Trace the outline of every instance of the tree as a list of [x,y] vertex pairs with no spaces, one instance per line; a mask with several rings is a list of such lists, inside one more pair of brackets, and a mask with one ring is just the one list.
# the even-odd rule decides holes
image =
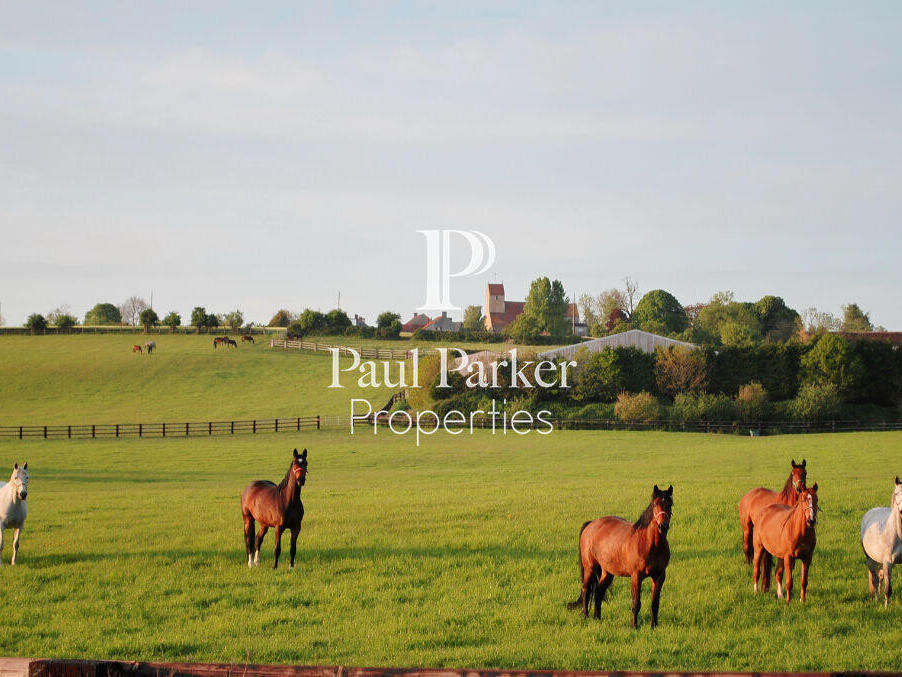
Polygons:
[[820,334],[834,331],[838,331],[841,327],[841,322],[830,313],[818,311],[816,307],[810,307],[802,313],[801,321],[803,325],[808,333],[813,334]]
[[798,334],[801,324],[799,313],[786,305],[781,297],[766,295],[755,304],[755,311],[758,317],[765,340],[773,342],[785,342]]
[[389,328],[396,321],[400,323],[400,315],[390,311],[385,311],[378,316],[377,321],[377,328],[382,329]]
[[654,333],[675,334],[685,330],[688,326],[688,319],[682,306],[673,295],[663,290],[658,289],[646,293],[636,306],[631,319],[638,328]]
[[841,331],[848,332],[869,332],[874,330],[868,314],[863,312],[857,304],[852,303],[842,306],[843,316],[841,327]]
[[181,325],[181,318],[179,314],[174,311],[170,311],[165,317],[162,322],[165,326],[170,327],[171,331],[175,332],[175,328]]
[[137,326],[141,312],[148,308],[146,301],[139,297],[134,296],[127,299],[118,307],[122,320],[126,323],[133,326]]
[[638,294],[638,283],[627,276],[624,280],[623,300],[624,304],[622,308],[621,308],[628,317],[631,318],[636,308],[635,301]]
[[322,331],[326,325],[326,318],[323,313],[307,308],[300,315],[297,322],[303,335]]
[[285,309],[279,309],[274,315],[267,325],[270,327],[288,327],[295,318],[291,312]]
[[140,314],[139,320],[141,325],[143,326],[146,333],[149,327],[153,327],[159,324],[159,318],[156,312],[151,308],[145,308]]
[[544,334],[557,338],[563,338],[571,333],[571,328],[567,318],[568,300],[565,294],[563,284],[558,280],[551,281],[547,276],[533,280],[522,312],[508,328],[509,335],[519,342],[529,342]]
[[840,393],[847,393],[857,386],[865,373],[864,365],[860,356],[856,354],[846,340],[835,334],[823,334],[812,348],[801,359],[801,364],[804,382],[820,386],[827,385],[834,385]]
[[46,315],[46,319],[49,325],[58,326],[58,322],[60,318],[66,315],[71,315],[69,305],[63,304],[52,310]]
[[122,321],[122,317],[118,308],[111,303],[97,303],[93,308],[86,313],[84,320],[84,325],[90,325],[94,326],[103,325],[119,325]]
[[657,349],[655,357],[655,372],[658,388],[662,394],[672,397],[681,392],[700,392],[706,387],[708,380],[708,363],[706,354],[701,350],[675,346],[664,349]]
[[46,330],[48,325],[46,319],[43,315],[36,313],[29,315],[24,326],[32,331],[32,333],[42,332]]
[[235,331],[243,325],[244,320],[242,312],[236,309],[236,310],[226,314],[224,318],[225,325],[226,325],[233,331]]
[[204,307],[196,307],[192,310],[191,317],[191,325],[199,329],[205,326],[207,315],[206,311]]
[[324,320],[325,328],[328,333],[336,335],[344,333],[347,328],[351,327],[352,323],[346,312],[340,309],[333,309],[326,314]]
[[464,317],[462,325],[462,329],[476,331],[484,329],[484,317],[482,313],[482,306],[476,305],[468,305],[464,312]]
[[55,316],[53,324],[58,328],[67,331],[77,325],[77,318],[68,313],[63,313]]
[[743,346],[757,344],[763,339],[762,325],[755,305],[747,302],[735,302],[733,292],[722,291],[714,294],[710,301],[697,314],[693,327],[700,337],[711,336],[716,343],[726,346]]

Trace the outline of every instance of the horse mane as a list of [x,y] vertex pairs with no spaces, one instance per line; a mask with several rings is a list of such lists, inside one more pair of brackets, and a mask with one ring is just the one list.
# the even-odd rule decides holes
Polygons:
[[633,525],[634,530],[639,530],[643,529],[649,525],[653,519],[654,515],[654,504],[652,500],[645,510]]
[[281,481],[278,485],[278,489],[281,491],[283,489],[288,485],[291,472],[291,463],[285,475]]

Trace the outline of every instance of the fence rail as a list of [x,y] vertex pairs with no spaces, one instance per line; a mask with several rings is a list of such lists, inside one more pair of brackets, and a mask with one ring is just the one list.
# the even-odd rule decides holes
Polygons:
[[77,325],[67,329],[51,327],[41,331],[36,331],[23,327],[0,327],[0,335],[64,335],[105,334],[120,335],[143,334],[165,335],[172,334],[192,334],[215,335],[230,334],[239,335],[244,334],[260,336],[277,335],[284,335],[286,329],[281,327],[246,327],[233,330],[227,327],[203,328],[203,332],[198,332],[198,328],[190,325],[177,327],[173,330],[167,326],[148,327],[146,331],[143,326],[93,326]]
[[[358,348],[352,348],[345,346],[290,339],[271,338],[270,343],[271,348],[306,350],[316,352],[330,352],[337,349],[340,354],[350,355],[352,350],[365,359],[385,359],[389,360],[398,359],[412,359],[414,350],[400,349],[368,348],[364,347]],[[417,353],[421,356],[439,353],[435,348],[419,348]]]
[[[867,422],[854,420],[814,421],[806,422],[772,421],[764,422],[712,421],[677,422],[664,420],[637,422],[595,418],[547,418],[543,420],[519,421],[514,425],[509,417],[505,423],[500,414],[495,417],[484,415],[446,423],[449,428],[464,428],[506,430],[546,429],[549,424],[556,430],[658,431],[745,435],[753,435],[896,431],[902,430],[902,422],[893,421]],[[176,422],[143,423],[0,426],[0,439],[105,438],[139,438],[194,437],[348,428],[352,424],[349,416],[316,416],[226,421]],[[387,426],[391,422],[397,430],[407,428],[409,414],[415,430],[419,413],[412,411],[405,414],[396,411],[391,420],[387,413],[354,420],[357,427],[370,425]],[[420,430],[429,433],[436,429],[435,415],[423,413],[420,422]]]
[[286,418],[237,420],[232,421],[134,423],[100,424],[44,425],[0,426],[0,438],[45,438],[152,437],[192,437],[237,434],[298,431],[310,429],[320,429],[324,424],[324,418],[318,415]]

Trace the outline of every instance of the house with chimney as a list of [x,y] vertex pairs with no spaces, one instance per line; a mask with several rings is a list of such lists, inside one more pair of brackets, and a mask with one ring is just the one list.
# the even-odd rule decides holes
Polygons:
[[431,318],[425,314],[415,313],[412,318],[402,325],[402,331],[412,333],[418,330],[433,331],[461,331],[462,322],[452,320],[444,310],[441,315]]
[[[505,291],[503,283],[488,283],[486,289],[486,297],[484,311],[484,325],[486,330],[497,333],[502,331],[516,319],[524,311],[525,301],[510,301],[505,299]],[[577,304],[569,303],[564,315],[572,327],[574,335],[583,336],[587,334],[587,325],[580,321]]]

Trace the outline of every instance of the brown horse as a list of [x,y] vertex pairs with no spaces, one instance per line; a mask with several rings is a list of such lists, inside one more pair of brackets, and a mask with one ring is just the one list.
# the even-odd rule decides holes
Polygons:
[[132,352],[135,353],[142,353],[142,348],[141,346],[136,344],[132,346]]
[[800,601],[805,602],[809,569],[816,543],[815,529],[818,509],[817,488],[816,482],[812,487],[803,489],[794,508],[779,503],[768,506],[759,513],[754,536],[754,551],[753,574],[754,588],[757,593],[762,562],[764,566],[762,590],[768,590],[772,555],[778,558],[775,574],[777,586],[777,596],[782,598],[784,594],[782,580],[784,569],[786,573],[785,598],[788,604],[791,598],[793,566],[797,558],[802,564]]
[[253,336],[249,335],[243,335],[242,334],[241,339],[242,342],[246,342],[255,343]]
[[594,593],[594,618],[600,618],[601,603],[615,575],[632,578],[632,628],[636,627],[641,604],[641,584],[645,577],[652,577],[651,628],[657,625],[660,596],[670,555],[667,538],[672,512],[672,485],[666,490],[660,490],[655,484],[650,504],[634,524],[619,517],[606,516],[584,524],[580,532],[579,549],[582,587],[579,599],[567,606],[573,610],[582,606],[584,616],[588,616],[589,597]]
[[[279,558],[281,551],[281,538],[283,531],[287,529],[291,532],[290,550],[290,568],[294,567],[297,540],[301,527],[304,511],[300,496],[302,487],[305,483],[307,472],[307,448],[300,456],[295,448],[292,461],[285,476],[279,485],[263,480],[253,481],[244,491],[241,498],[241,509],[244,522],[244,534],[249,567],[258,565],[262,541],[269,527],[275,528],[275,556],[273,569],[277,568]],[[260,523],[259,531],[254,538],[255,519]]]
[[743,496],[738,505],[740,521],[743,533],[743,547],[747,563],[751,565],[753,558],[753,533],[758,513],[767,506],[774,504],[783,504],[791,507],[795,505],[801,492],[805,487],[805,482],[807,477],[806,462],[804,458],[801,464],[797,464],[791,459],[792,468],[782,490],[778,492],[760,487],[751,490]]

